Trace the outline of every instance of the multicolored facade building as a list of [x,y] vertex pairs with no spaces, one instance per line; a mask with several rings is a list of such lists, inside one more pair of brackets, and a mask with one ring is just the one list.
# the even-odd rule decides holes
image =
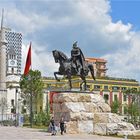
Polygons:
[[107,70],[106,65],[107,61],[105,59],[97,58],[86,58],[86,61],[93,64],[95,73],[96,78],[97,77],[105,77],[106,75]]
[[[107,70],[106,65],[107,61],[103,59],[95,58],[86,58],[86,61],[93,63],[96,76],[96,80],[95,81],[91,78],[90,74],[87,78],[87,89],[92,92],[95,93],[97,93],[103,96],[107,103],[110,105],[116,100],[118,99],[118,102],[119,100],[121,106],[119,112],[117,112],[125,116],[125,107],[129,104],[131,103],[131,96],[126,96],[123,92],[130,88],[135,88],[133,89],[139,90],[140,86],[139,87],[139,82],[133,79],[115,78],[106,76],[106,72]],[[43,79],[45,86],[46,89],[51,91],[56,90],[67,90],[69,86],[68,84],[68,80],[64,79],[61,79],[60,82],[57,82],[54,78],[50,78],[44,77]],[[74,91],[75,90],[79,90],[79,88],[81,80],[79,77],[74,77],[72,81]]]

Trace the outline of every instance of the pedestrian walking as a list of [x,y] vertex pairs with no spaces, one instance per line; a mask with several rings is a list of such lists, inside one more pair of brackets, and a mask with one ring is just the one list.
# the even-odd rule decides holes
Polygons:
[[63,117],[62,117],[60,121],[60,128],[61,134],[62,136],[65,131],[66,133],[65,127],[66,129],[65,124]]
[[52,117],[50,121],[51,133],[51,135],[56,135],[56,131],[54,118]]

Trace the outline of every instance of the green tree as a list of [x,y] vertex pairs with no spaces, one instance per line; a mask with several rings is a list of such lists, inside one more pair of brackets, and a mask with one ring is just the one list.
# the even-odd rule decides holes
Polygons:
[[34,124],[37,125],[41,125],[48,126],[50,121],[50,114],[48,114],[45,112],[41,112],[35,115]]
[[120,101],[119,103],[118,99],[117,99],[113,101],[111,107],[111,112],[114,113],[118,113],[119,111],[120,105]]
[[130,119],[132,123],[136,124],[134,123],[136,123],[138,119],[136,118],[140,118],[140,91],[139,91],[135,88],[131,88],[127,89],[125,92],[124,90],[124,94],[125,94],[129,97],[131,98],[131,104],[129,104],[128,109],[128,114],[131,119]]
[[137,122],[137,118],[140,114],[140,112],[138,110],[138,105],[135,103],[131,103],[128,108],[128,113],[131,117],[131,122],[135,124]]
[[33,114],[31,113],[35,113],[35,114],[41,111],[42,111],[43,101],[43,88],[44,86],[41,75],[41,72],[37,70],[30,70],[28,76],[23,75],[21,76],[20,85],[22,96],[23,99],[27,101],[26,102],[28,106],[30,109],[30,114],[31,116],[29,117],[32,117]]

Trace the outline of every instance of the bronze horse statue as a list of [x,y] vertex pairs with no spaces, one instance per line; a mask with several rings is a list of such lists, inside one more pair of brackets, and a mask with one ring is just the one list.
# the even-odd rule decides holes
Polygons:
[[[91,74],[91,75],[94,80],[95,80],[94,71],[93,65],[90,63],[88,63],[88,62],[83,59],[79,60],[82,61],[84,60],[83,64],[82,66],[80,62],[76,67],[75,65],[72,58],[68,58],[63,52],[56,50],[54,50],[52,51],[55,62],[60,64],[58,72],[54,72],[55,79],[59,81],[60,81],[57,76],[58,75],[63,75],[67,77],[69,81],[69,85],[71,90],[72,88],[71,76],[80,76],[82,80],[82,82],[80,84],[80,90],[82,90],[82,85],[84,82],[84,90],[88,89],[87,88],[86,81],[86,77],[88,74],[90,70]],[[77,57],[76,60],[78,59]]]

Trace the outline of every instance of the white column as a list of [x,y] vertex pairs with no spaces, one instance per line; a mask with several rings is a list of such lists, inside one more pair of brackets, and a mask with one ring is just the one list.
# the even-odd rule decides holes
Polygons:
[[7,41],[5,39],[5,31],[2,27],[1,31],[0,42],[0,89],[2,90],[6,90],[6,47]]

